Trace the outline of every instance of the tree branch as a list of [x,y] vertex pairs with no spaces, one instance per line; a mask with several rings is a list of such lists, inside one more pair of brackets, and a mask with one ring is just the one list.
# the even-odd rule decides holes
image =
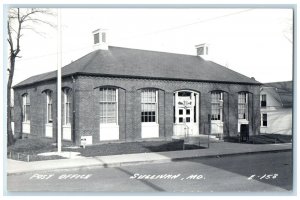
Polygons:
[[13,48],[14,50],[13,46],[13,42],[10,29],[10,21],[7,22],[8,31],[8,35],[9,37],[8,42],[10,46],[10,52],[13,53]]

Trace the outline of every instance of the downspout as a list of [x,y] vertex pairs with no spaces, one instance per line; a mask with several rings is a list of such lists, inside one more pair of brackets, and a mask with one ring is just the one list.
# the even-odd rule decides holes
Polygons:
[[72,122],[71,127],[72,131],[71,129],[72,133],[72,140],[73,144],[76,144],[76,136],[75,121],[76,112],[75,107],[76,109],[75,102],[75,84],[76,80],[73,75],[72,77],[71,75],[72,81]]

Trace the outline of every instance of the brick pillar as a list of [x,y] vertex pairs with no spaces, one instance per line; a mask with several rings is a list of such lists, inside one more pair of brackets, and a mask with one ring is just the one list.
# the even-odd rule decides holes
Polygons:
[[211,113],[211,94],[206,92],[204,92],[200,94],[200,127],[199,134],[209,134],[209,116]]
[[[74,89],[74,93],[73,95],[74,101],[73,101],[74,103],[73,107],[75,107],[74,109],[75,113],[73,114],[74,118],[73,122],[74,122],[73,126],[75,127],[73,127],[75,134],[74,132],[75,136],[75,144],[80,144],[80,138],[81,134],[80,136],[79,123],[79,109],[80,101],[79,97],[80,97],[78,89]],[[94,93],[96,91],[95,89]],[[94,143],[94,138],[93,141]]]
[[223,92],[223,136],[225,137],[229,136],[229,94],[227,92]]
[[141,138],[141,90],[136,90],[132,93],[133,99],[133,104],[131,113],[132,113],[131,117],[133,118],[132,124],[133,128],[133,132],[134,140],[137,140]]
[[78,91],[79,102],[77,102],[79,107],[78,111],[79,121],[78,128],[79,126],[79,136],[78,141],[80,144],[80,136],[84,135],[86,136],[90,136],[90,134],[93,138],[93,143],[95,143],[99,142],[99,131],[99,98],[97,98],[99,94],[97,90],[91,89],[93,90],[82,90]]
[[249,129],[249,135],[253,135],[253,127],[254,123],[253,125],[254,120],[253,117],[254,117],[253,113],[254,115],[253,110],[253,95],[252,93],[248,93],[248,113]]
[[[93,115],[93,120],[91,126],[93,126],[89,128],[94,131],[92,132],[93,144],[99,143],[100,141],[100,102],[99,104],[100,97],[100,93],[99,88],[95,88],[97,89],[93,89],[92,102],[91,101],[92,111],[91,115]],[[79,142],[80,140],[81,134],[80,136],[79,134]],[[80,102],[79,103],[80,105]]]
[[165,92],[164,105],[164,114],[165,112],[164,119],[164,124],[165,122],[164,128],[165,136],[168,140],[169,139],[173,136],[173,121],[174,117],[173,102],[173,92]]
[[21,92],[18,91],[20,90],[14,89],[14,122],[15,133],[14,137],[16,138],[20,138],[22,135],[22,99]]
[[164,119],[165,115],[165,95],[164,91],[160,90],[158,92],[158,115],[159,131],[159,137],[162,138],[166,136],[165,133],[166,135],[165,128],[165,117]]
[[126,106],[125,111],[125,115],[126,133],[126,140],[128,141],[132,141],[134,140],[133,127],[133,102],[134,98],[133,96],[134,92],[132,91],[126,90],[125,95]]
[[253,96],[252,101],[253,99],[252,106],[252,120],[253,118],[252,127],[252,134],[255,135],[259,135],[260,133],[261,120],[260,107],[260,96],[259,91],[257,94],[253,94]]
[[125,90],[120,88],[119,87],[118,100],[118,115],[119,133],[119,139],[122,140],[126,140],[126,119],[125,121],[126,115],[125,96]]
[[229,132],[229,136],[236,136],[238,133],[238,93],[233,92],[235,93],[229,93],[229,129],[228,127]]

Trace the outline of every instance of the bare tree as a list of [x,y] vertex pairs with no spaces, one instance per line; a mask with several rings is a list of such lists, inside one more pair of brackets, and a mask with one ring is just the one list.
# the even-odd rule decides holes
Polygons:
[[8,38],[7,40],[9,44],[9,63],[8,72],[7,95],[7,144],[8,146],[14,143],[14,138],[12,133],[11,120],[12,113],[11,112],[11,104],[12,106],[11,97],[11,91],[13,80],[16,61],[16,58],[20,57],[19,55],[21,50],[20,45],[21,38],[23,33],[23,30],[28,29],[33,31],[39,34],[39,32],[35,30],[35,24],[45,24],[53,26],[49,21],[44,20],[42,16],[49,15],[53,15],[50,9],[34,8],[10,8],[8,15],[7,27],[8,33]]

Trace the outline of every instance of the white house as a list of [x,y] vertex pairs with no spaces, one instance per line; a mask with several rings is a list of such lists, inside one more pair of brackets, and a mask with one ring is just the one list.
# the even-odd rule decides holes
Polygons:
[[288,81],[286,82],[278,82],[268,83],[264,84],[261,88],[260,96],[261,106],[261,126],[260,130],[261,134],[285,134],[292,135],[292,119],[293,97],[293,81]]

